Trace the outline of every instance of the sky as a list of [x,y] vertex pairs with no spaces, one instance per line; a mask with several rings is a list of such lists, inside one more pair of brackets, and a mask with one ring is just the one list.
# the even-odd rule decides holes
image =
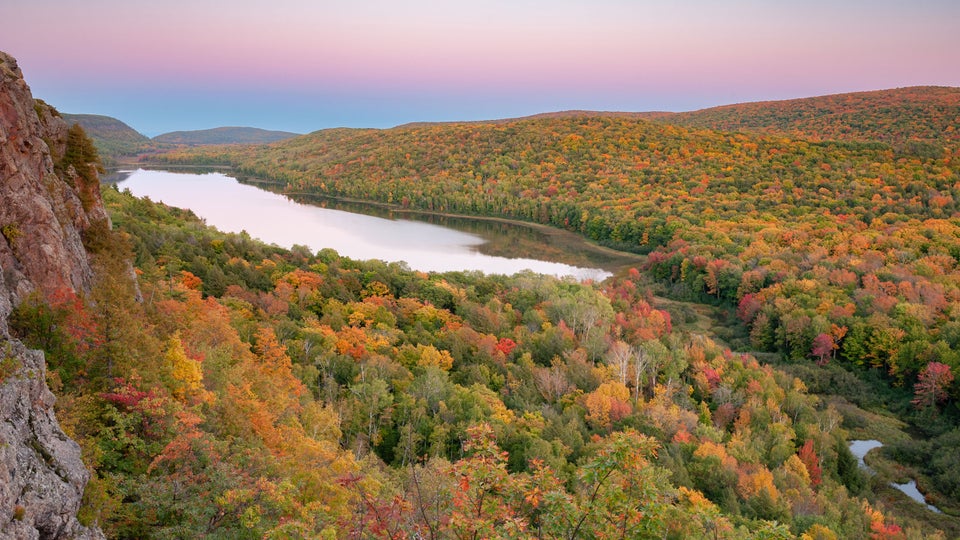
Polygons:
[[164,132],[228,126],[250,126],[303,133],[331,127],[390,127],[408,122],[498,119],[562,110],[687,111],[718,105],[920,85],[960,86],[960,0],[483,0],[0,0],[0,49],[16,57],[33,93],[64,112],[112,115],[150,137]]

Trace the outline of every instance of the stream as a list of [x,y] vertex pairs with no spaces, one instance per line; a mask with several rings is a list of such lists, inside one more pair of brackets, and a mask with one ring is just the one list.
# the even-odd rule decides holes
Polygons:
[[[860,467],[872,473],[875,472],[865,463],[864,456],[871,450],[875,448],[879,448],[883,446],[882,442],[875,440],[854,440],[849,442],[849,447],[852,453],[857,457]],[[922,504],[935,513],[942,513],[940,509],[927,503],[925,498],[918,488],[915,480],[911,479],[909,482],[901,484],[891,481],[891,485],[905,494],[912,499]]]

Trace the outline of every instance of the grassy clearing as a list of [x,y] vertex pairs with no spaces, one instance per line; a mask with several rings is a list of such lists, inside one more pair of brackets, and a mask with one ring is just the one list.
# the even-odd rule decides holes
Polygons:
[[734,351],[747,352],[763,360],[769,353],[750,351],[749,335],[745,326],[736,318],[734,310],[722,307],[670,299],[659,296],[654,296],[653,306],[658,309],[666,311],[670,314],[674,330],[691,335],[702,335]]
[[824,396],[825,402],[834,406],[842,415],[844,419],[844,428],[848,430],[848,440],[878,440],[888,445],[896,441],[909,439],[910,437],[904,430],[908,425],[895,417],[892,412],[882,410],[872,411],[865,410],[839,396]]

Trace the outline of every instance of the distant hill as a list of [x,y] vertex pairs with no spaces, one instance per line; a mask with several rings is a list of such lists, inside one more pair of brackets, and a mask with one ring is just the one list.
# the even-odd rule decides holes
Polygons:
[[398,126],[394,129],[420,128],[429,126],[482,125],[500,125],[523,121],[550,119],[558,120],[581,117],[627,120],[646,120],[686,127],[731,132],[749,132],[770,135],[781,135],[814,141],[848,141],[885,143],[898,152],[933,158],[943,153],[944,147],[957,148],[960,142],[960,87],[917,86],[895,89],[839,94],[787,100],[754,102],[726,105],[688,112],[624,112],[573,110],[542,113],[524,117],[464,122],[415,122]]
[[82,127],[94,142],[101,157],[107,165],[125,156],[134,156],[142,152],[153,149],[152,141],[120,120],[107,116],[87,114],[69,114],[63,113],[62,116],[69,126],[76,123]]
[[169,150],[178,146],[194,146],[228,144],[264,144],[283,140],[299,136],[295,133],[247,127],[221,127],[212,129],[193,131],[179,131],[162,134],[152,139],[145,136],[118,119],[106,116],[87,114],[62,114],[63,118],[70,126],[74,123],[80,124],[94,142],[103,161],[107,166],[147,153]]
[[953,147],[960,144],[960,88],[928,86],[832,95],[791,100],[758,102],[729,105],[689,112],[657,115],[656,120],[686,127],[703,128],[725,131],[747,131],[770,134],[784,134],[805,139],[826,140],[878,141],[890,144],[897,149],[924,150],[922,143]]
[[[542,119],[561,119],[587,117],[596,118],[639,119],[655,119],[676,114],[676,113],[656,111],[652,112],[595,111],[589,110],[566,110],[560,111],[541,113],[525,116],[488,120],[450,121],[427,121],[404,123],[392,129],[399,129],[431,126],[476,125],[489,125],[513,123],[518,121]],[[327,132],[332,130],[326,129],[319,131]],[[350,128],[331,128],[335,129],[352,129]]]
[[648,120],[691,128],[703,128],[720,131],[735,132],[741,131],[820,141],[830,140],[886,143],[897,150],[923,154],[937,153],[945,146],[960,147],[960,87],[919,86],[894,89],[840,94],[787,100],[754,102],[726,105],[688,112],[621,112],[574,110],[542,113],[525,117],[471,122],[418,122],[401,125],[396,128],[423,127],[433,125],[500,124],[526,120],[551,119],[566,119],[578,117]]
[[177,131],[154,136],[153,141],[163,143],[186,145],[244,144],[266,144],[296,137],[300,134],[283,131],[274,131],[248,127],[220,127],[211,129],[191,131]]

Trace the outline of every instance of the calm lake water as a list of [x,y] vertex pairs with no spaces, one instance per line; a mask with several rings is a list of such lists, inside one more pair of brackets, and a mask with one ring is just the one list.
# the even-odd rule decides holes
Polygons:
[[411,269],[437,272],[469,270],[508,275],[525,270],[551,275],[601,281],[618,269],[638,264],[637,258],[596,249],[570,233],[485,220],[390,212],[377,207],[314,200],[307,204],[245,184],[221,173],[193,174],[148,170],[117,172],[104,180],[128,189],[136,196],[191,210],[208,224],[226,232],[246,232],[255,238],[284,247],[303,245],[314,251],[329,247],[346,257],[360,260],[377,259],[389,262],[405,261]]

